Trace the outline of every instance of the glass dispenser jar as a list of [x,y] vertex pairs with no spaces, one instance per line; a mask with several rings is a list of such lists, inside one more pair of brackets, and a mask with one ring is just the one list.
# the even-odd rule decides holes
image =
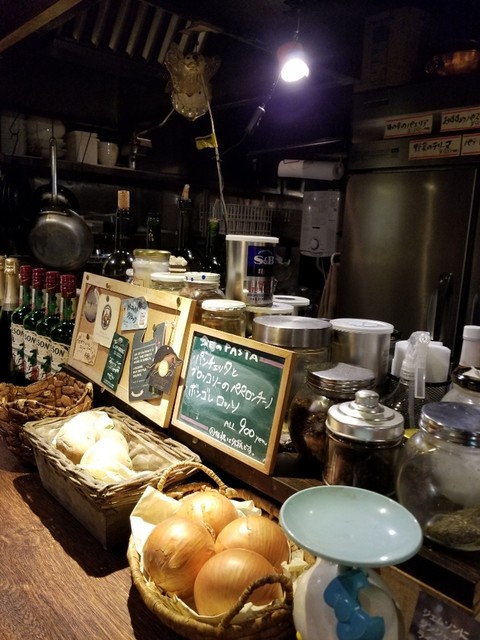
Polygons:
[[299,388],[290,405],[288,417],[288,426],[291,440],[297,452],[306,459],[320,463],[320,470],[325,462],[327,445],[326,424],[328,409],[338,402],[354,399],[356,391],[372,387],[376,378],[374,372],[368,369],[344,363],[335,363],[327,362],[317,369],[307,371],[306,383]]
[[388,496],[393,495],[395,490],[395,467],[398,454],[402,446],[404,434],[404,419],[400,413],[379,403],[379,393],[366,389],[355,392],[355,400],[333,405],[329,410],[326,423],[327,433],[327,457],[323,477],[327,485],[349,485],[373,491]]
[[424,405],[421,414],[419,431],[407,441],[399,458],[396,483],[397,498],[418,520],[426,537],[446,547],[468,551],[480,551],[480,407],[470,404],[454,402],[436,402]]

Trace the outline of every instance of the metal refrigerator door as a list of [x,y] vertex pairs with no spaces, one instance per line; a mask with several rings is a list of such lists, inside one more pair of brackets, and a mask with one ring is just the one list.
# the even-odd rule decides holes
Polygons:
[[[347,187],[341,245],[341,261],[337,297],[336,317],[350,317],[376,319],[392,323],[404,340],[415,330],[431,330],[433,325],[442,326],[441,335],[432,336],[453,348],[458,323],[463,321],[458,316],[465,274],[470,267],[467,263],[467,240],[472,222],[472,203],[476,173],[474,168],[451,168],[445,169],[357,174],[350,176]],[[445,274],[452,274],[447,299],[448,304],[445,323],[433,319],[439,282],[445,283]]]

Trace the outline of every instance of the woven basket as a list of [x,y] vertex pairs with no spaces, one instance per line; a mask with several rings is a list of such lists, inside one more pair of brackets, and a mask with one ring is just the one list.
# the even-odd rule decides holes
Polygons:
[[[278,574],[262,578],[251,584],[243,593],[236,604],[224,615],[220,622],[211,624],[186,615],[184,609],[178,601],[154,586],[144,576],[140,567],[141,559],[131,535],[127,553],[133,582],[146,605],[160,620],[163,624],[182,636],[192,640],[215,639],[235,640],[260,639],[292,640],[295,636],[292,613],[293,603],[293,586],[291,580],[284,575]],[[230,488],[209,468],[199,463],[185,463],[164,472],[157,487],[161,492],[170,481],[172,473],[178,473],[179,468],[185,472],[193,469],[204,473],[214,482],[192,482],[171,487],[165,494],[177,499],[194,492],[215,489],[230,499],[252,500],[257,508],[261,508],[263,516],[274,520],[278,519],[278,509],[271,504],[246,490],[237,490]],[[248,600],[251,593],[257,588],[265,584],[279,582],[283,592],[283,600],[271,604],[260,610],[251,610],[246,617],[237,621],[233,620]]]
[[114,407],[99,407],[96,411],[106,412],[112,419],[121,423],[123,434],[129,443],[129,448],[140,445],[147,448],[155,457],[155,470],[141,474],[120,482],[108,484],[96,479],[85,470],[72,462],[51,443],[52,437],[44,437],[46,432],[53,434],[57,432],[66,421],[66,417],[48,418],[40,421],[26,423],[23,428],[24,437],[29,441],[34,453],[41,481],[44,487],[102,543],[105,548],[110,548],[117,544],[127,542],[130,530],[130,513],[147,486],[155,486],[166,469],[172,468],[170,479],[172,483],[183,480],[192,472],[178,466],[178,462],[199,461],[198,455],[183,445],[143,425]]
[[91,408],[93,400],[93,386],[91,382],[84,383],[64,372],[52,374],[41,380],[26,386],[18,386],[8,383],[0,383],[0,433],[10,451],[28,465],[35,466],[35,459],[30,443],[24,438],[22,427],[27,422],[52,417],[60,417],[71,416]]

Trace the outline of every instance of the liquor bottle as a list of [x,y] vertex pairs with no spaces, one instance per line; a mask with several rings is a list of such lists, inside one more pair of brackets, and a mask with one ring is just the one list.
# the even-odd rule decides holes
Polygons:
[[45,315],[36,325],[36,343],[37,355],[38,379],[43,379],[51,372],[51,363],[50,332],[54,325],[58,324],[60,317],[60,273],[57,271],[47,271],[46,276],[46,299],[45,306],[46,310]]
[[13,381],[13,364],[11,334],[11,318],[14,311],[18,305],[19,297],[19,290],[17,284],[17,275],[15,271],[15,261],[8,257],[5,261],[5,294],[2,307],[0,314],[0,381]]
[[52,327],[50,334],[51,344],[51,372],[55,374],[60,372],[63,366],[68,361],[69,350],[75,325],[75,321],[77,305],[76,280],[74,275],[64,274],[60,279],[61,300],[60,301],[60,321]]
[[185,271],[201,271],[201,263],[189,245],[190,239],[190,224],[193,205],[189,195],[190,184],[185,184],[181,194],[178,200],[179,220],[178,238],[176,254],[177,259],[181,258],[185,263]]
[[24,374],[26,382],[33,382],[38,380],[39,370],[38,372],[36,341],[36,329],[37,323],[45,316],[45,286],[46,268],[39,267],[32,270],[32,310],[25,316],[23,324],[24,332]]
[[125,190],[119,190],[117,198],[117,207],[115,219],[114,248],[114,252],[109,255],[102,268],[102,274],[107,277],[123,281],[127,281],[127,270],[133,268],[133,255],[125,247],[125,228],[130,219],[130,192]]
[[19,305],[14,311],[11,318],[11,336],[13,367],[13,376],[15,384],[21,385],[25,382],[24,367],[24,329],[23,325],[25,317],[32,309],[32,267],[29,265],[22,265],[19,269]]
[[0,309],[2,305],[4,297],[5,297],[5,256],[0,256]]
[[202,265],[201,267],[203,271],[216,273],[220,274],[220,288],[224,290],[225,284],[225,262],[221,251],[219,247],[219,230],[220,224],[218,218],[209,218],[208,224],[205,255],[202,261]]

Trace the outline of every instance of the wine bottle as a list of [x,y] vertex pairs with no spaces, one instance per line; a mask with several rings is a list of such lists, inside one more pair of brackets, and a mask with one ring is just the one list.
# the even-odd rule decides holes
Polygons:
[[17,275],[15,271],[15,261],[8,257],[5,261],[5,293],[0,314],[0,381],[8,382],[13,380],[13,364],[11,334],[11,318],[14,311],[18,305],[19,297],[19,290],[17,284]]
[[36,329],[37,323],[45,316],[45,285],[46,269],[42,267],[33,268],[32,275],[32,310],[26,314],[23,324],[24,332],[24,374],[26,382],[33,382],[38,380],[39,370],[38,372],[36,337]]
[[127,281],[127,270],[133,268],[133,255],[125,248],[125,227],[130,219],[130,192],[125,190],[119,190],[117,198],[117,207],[115,219],[114,246],[114,252],[109,255],[102,268],[102,274],[107,277],[123,281]]
[[190,229],[191,217],[193,206],[189,193],[190,188],[189,184],[185,184],[180,197],[178,200],[179,220],[178,238],[176,255],[177,263],[180,258],[184,263],[185,271],[201,271],[201,262],[189,245],[190,239]]
[[60,321],[54,325],[50,332],[50,352],[51,372],[55,374],[60,372],[64,364],[67,362],[75,324],[77,304],[76,280],[74,275],[64,274],[60,279],[61,298],[60,305]]
[[157,212],[148,212],[147,215],[147,224],[146,247],[148,249],[153,249],[153,250],[161,248],[161,215]]
[[45,316],[36,324],[36,343],[37,355],[38,379],[42,379],[50,373],[51,369],[51,361],[50,334],[52,327],[60,321],[60,273],[57,271],[48,271],[46,274],[46,289]]
[[24,367],[24,329],[23,325],[25,317],[32,309],[32,269],[31,265],[22,265],[19,269],[19,304],[12,314],[11,319],[11,336],[13,367],[13,376],[15,384],[21,385],[25,382]]
[[2,305],[5,295],[5,256],[0,256],[0,309]]
[[208,221],[205,255],[202,261],[202,271],[211,272],[220,274],[220,288],[224,290],[225,284],[225,262],[219,246],[219,242],[220,238],[219,233],[220,224],[218,218],[210,218]]

